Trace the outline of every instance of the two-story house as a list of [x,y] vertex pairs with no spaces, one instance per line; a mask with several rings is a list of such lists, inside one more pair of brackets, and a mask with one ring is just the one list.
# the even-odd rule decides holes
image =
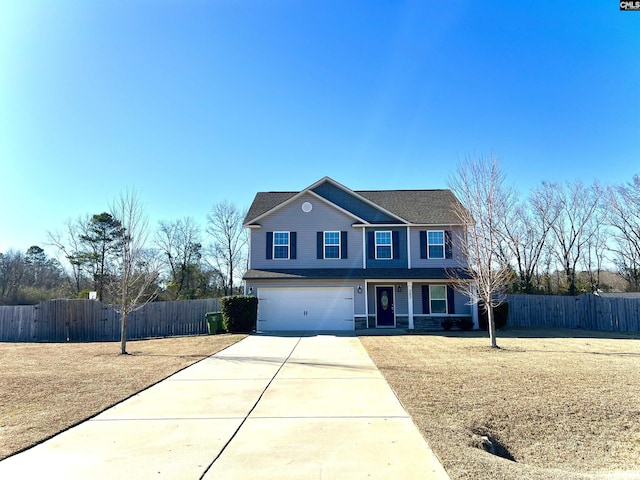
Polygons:
[[250,230],[249,268],[245,275],[246,294],[258,296],[258,331],[303,330],[307,331],[348,330],[371,328],[439,328],[444,319],[472,317],[477,327],[477,310],[466,297],[452,286],[452,273],[461,269],[465,260],[459,245],[462,228],[454,211],[459,202],[450,190],[409,190],[353,191],[326,176],[300,192],[261,192],[257,194],[245,218],[244,226]]

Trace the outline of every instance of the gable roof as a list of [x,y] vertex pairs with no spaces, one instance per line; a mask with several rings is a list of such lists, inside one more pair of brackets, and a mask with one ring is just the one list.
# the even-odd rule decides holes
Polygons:
[[[254,222],[259,218],[307,192],[312,192],[317,195],[314,189],[326,182],[335,186],[352,195],[356,198],[373,206],[383,212],[391,215],[404,223],[434,225],[446,225],[459,223],[455,211],[460,204],[458,200],[450,190],[389,190],[367,191],[353,191],[326,177],[300,192],[258,192],[245,217],[244,224],[248,225]],[[331,199],[326,199],[331,203]]]

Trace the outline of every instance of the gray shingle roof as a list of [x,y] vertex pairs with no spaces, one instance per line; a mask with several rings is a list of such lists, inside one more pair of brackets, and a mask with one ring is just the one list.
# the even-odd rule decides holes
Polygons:
[[[450,190],[442,189],[439,190],[391,190],[369,191],[356,191],[357,194],[378,205],[384,209],[414,224],[429,224],[436,225],[455,224],[459,223],[454,209],[461,204]],[[258,192],[245,218],[245,223],[249,222],[279,205],[300,192]]]
[[358,194],[411,223],[422,224],[440,224],[459,223],[455,211],[455,207],[460,205],[458,200],[450,190],[389,190],[385,191],[357,191]]
[[299,193],[300,192],[258,192],[255,197],[250,207],[244,220],[245,224],[279,205]]

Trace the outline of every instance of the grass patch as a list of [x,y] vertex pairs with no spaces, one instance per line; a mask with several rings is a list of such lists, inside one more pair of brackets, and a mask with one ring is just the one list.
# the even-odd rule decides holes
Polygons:
[[0,364],[2,368],[0,379],[0,459],[16,453],[42,441],[100,412],[180,370],[242,339],[245,335],[217,335],[209,336],[179,337],[147,340],[134,340],[127,342],[128,355],[120,355],[120,342],[47,344],[43,343],[0,343]]
[[[393,336],[360,337],[361,341],[453,479],[533,479],[640,478],[640,336],[561,330],[512,330],[498,333],[498,349],[490,349],[486,334],[479,332]],[[488,453],[492,445],[496,454]]]

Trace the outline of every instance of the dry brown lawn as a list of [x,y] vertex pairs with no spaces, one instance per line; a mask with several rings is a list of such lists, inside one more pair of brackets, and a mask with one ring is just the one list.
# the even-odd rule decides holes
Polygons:
[[129,355],[120,355],[120,343],[35,344],[31,343],[0,343],[0,459],[36,444],[96,414],[180,370],[242,339],[245,335],[226,335],[185,337],[131,341],[126,344]]
[[[513,330],[498,333],[498,349],[491,349],[485,333],[477,332],[421,335],[360,337],[363,344],[453,479],[533,479],[640,478],[640,336],[561,330]],[[480,448],[481,436],[487,436],[498,446],[502,445],[513,460],[501,458]]]

